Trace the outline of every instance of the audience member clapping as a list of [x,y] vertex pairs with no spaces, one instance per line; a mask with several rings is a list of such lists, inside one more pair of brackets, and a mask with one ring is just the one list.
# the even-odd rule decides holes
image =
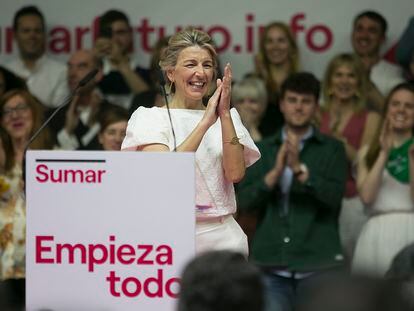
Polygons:
[[123,107],[129,109],[133,95],[148,90],[150,82],[149,75],[149,71],[139,66],[137,60],[131,56],[133,44],[133,32],[128,18],[126,14],[118,10],[108,10],[99,18],[99,27],[100,33],[99,37],[95,43],[94,50],[96,57],[103,59],[103,77],[98,86],[107,100]]
[[102,78],[102,69],[100,60],[89,50],[79,50],[71,55],[68,62],[68,71],[67,82],[71,91],[75,90],[81,80],[90,72],[95,69],[99,69],[95,77],[84,86],[77,91],[70,104],[59,111],[55,116],[50,123],[55,135],[60,148],[67,150],[74,150],[78,149],[89,150],[97,150],[101,148],[98,141],[99,125],[97,119],[98,115],[113,105],[103,99],[96,88],[98,83]]
[[369,147],[362,148],[358,165],[357,185],[362,201],[366,204],[370,217],[364,226],[357,243],[353,261],[353,272],[366,273],[382,277],[388,269],[394,256],[403,248],[414,241],[414,210],[413,206],[414,190],[414,151],[413,138],[414,116],[414,86],[408,83],[404,83],[397,86],[391,91],[386,103],[384,120],[380,131]]
[[282,86],[280,106],[286,122],[276,135],[262,140],[257,145],[262,155],[261,160],[247,170],[245,178],[238,184],[237,191],[239,208],[247,212],[255,211],[260,215],[256,232],[253,238],[250,257],[263,269],[266,289],[267,310],[294,310],[296,303],[309,288],[309,280],[316,276],[327,273],[342,265],[343,260],[338,231],[338,216],[345,186],[346,170],[345,150],[340,142],[319,132],[312,124],[315,115],[318,110],[319,82],[312,74],[303,72],[290,75]]
[[348,166],[346,190],[342,205],[340,217],[340,235],[342,244],[346,255],[351,259],[354,247],[360,231],[366,219],[363,209],[363,205],[358,196],[353,171],[357,153],[360,147],[371,143],[372,140],[380,121],[380,115],[375,112],[370,112],[365,108],[366,102],[366,82],[361,63],[356,56],[349,54],[339,54],[330,61],[326,71],[323,85],[324,105],[324,109],[321,116],[321,122],[320,129],[322,133],[331,135],[343,142],[346,151]]

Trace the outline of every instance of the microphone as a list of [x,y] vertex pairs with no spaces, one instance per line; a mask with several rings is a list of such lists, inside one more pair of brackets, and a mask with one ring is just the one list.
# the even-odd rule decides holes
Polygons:
[[174,147],[173,151],[176,152],[176,147],[177,149],[176,142],[176,138],[172,120],[169,105],[169,103],[165,88],[166,82],[166,80],[161,68],[158,68],[157,72],[158,76],[158,81],[159,79],[161,93],[163,94],[166,105],[169,118],[170,126],[172,131]]

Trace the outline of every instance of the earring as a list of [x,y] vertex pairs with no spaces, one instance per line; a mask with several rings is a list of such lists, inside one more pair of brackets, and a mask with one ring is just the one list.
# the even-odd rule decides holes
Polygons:
[[172,81],[171,81],[168,87],[167,92],[170,96],[172,88],[174,82]]

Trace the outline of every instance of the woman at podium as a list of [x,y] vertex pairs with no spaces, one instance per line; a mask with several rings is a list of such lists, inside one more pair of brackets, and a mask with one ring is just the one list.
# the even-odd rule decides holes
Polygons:
[[[158,152],[166,151],[195,152],[196,194],[196,252],[201,252],[214,249],[232,249],[248,255],[247,237],[232,216],[236,211],[236,204],[233,183],[239,182],[244,176],[245,168],[258,160],[261,155],[243,124],[236,110],[230,107],[230,100],[232,73],[230,63],[225,66],[223,79],[216,79],[217,55],[209,35],[192,27],[173,35],[160,61],[160,66],[168,80],[169,106],[148,108],[140,107],[134,112],[129,121],[126,136],[122,145],[122,150],[132,150]],[[216,89],[206,104],[203,100],[210,95],[210,91]],[[173,130],[170,124],[169,114],[172,117]]]

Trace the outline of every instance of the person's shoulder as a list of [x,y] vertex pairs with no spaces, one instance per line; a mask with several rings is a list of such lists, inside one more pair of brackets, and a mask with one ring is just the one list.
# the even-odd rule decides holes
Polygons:
[[155,119],[158,119],[162,117],[162,116],[166,111],[167,110],[159,107],[148,107],[140,106],[133,112],[131,117],[136,118],[142,119],[142,120],[147,122],[151,122]]

